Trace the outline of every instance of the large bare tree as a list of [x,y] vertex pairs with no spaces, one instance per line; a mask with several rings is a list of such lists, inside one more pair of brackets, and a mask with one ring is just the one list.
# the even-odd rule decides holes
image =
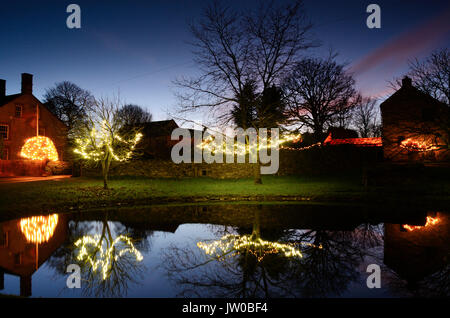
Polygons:
[[126,104],[119,109],[119,115],[122,119],[124,125],[127,125],[132,126],[138,124],[147,123],[152,121],[152,114],[149,112],[143,109],[141,106],[133,104]]
[[450,97],[450,51],[447,47],[443,49],[435,51],[423,61],[419,61],[417,58],[409,62],[410,70],[408,74],[411,77],[414,84],[419,89],[446,104],[449,105]]
[[331,125],[344,114],[359,102],[359,95],[354,87],[355,81],[351,74],[347,74],[343,64],[338,64],[335,60],[336,55],[331,53],[326,59],[316,58],[306,58],[299,61],[293,71],[286,79],[283,86],[288,102],[288,109],[292,124],[297,125],[299,129],[304,127],[310,129],[314,134],[316,141],[320,141],[323,137],[323,133],[326,127]]
[[[190,24],[190,29],[194,39],[192,43],[195,62],[199,73],[198,77],[186,77],[177,79],[174,83],[178,88],[177,94],[181,112],[206,110],[215,124],[225,124],[231,122],[237,125],[235,114],[243,115],[249,109],[243,109],[249,105],[241,105],[242,101],[248,97],[250,85],[255,101],[246,101],[256,106],[264,101],[263,97],[280,85],[282,79],[300,57],[304,50],[317,44],[308,37],[311,25],[306,19],[301,0],[280,6],[274,2],[262,2],[257,10],[236,11],[226,6],[223,2],[215,1],[206,8],[201,19]],[[273,125],[277,124],[273,119],[273,111],[259,111],[258,123],[267,122],[266,113]],[[261,178],[255,172],[255,182],[260,184]],[[259,171],[259,162],[254,168]],[[268,107],[260,105],[259,110]]]
[[259,10],[236,12],[220,2],[216,1],[205,9],[202,19],[189,25],[194,39],[192,43],[195,62],[201,75],[195,77],[175,79],[175,84],[179,89],[177,94],[182,111],[189,111],[206,108],[210,111],[214,110],[219,117],[226,120],[234,105],[239,102],[239,96],[245,95],[244,85],[250,82],[254,83],[256,96],[260,94],[266,89],[274,85],[278,85],[285,74],[304,50],[316,44],[309,39],[309,31],[312,25],[306,21],[300,0],[286,5],[278,6],[273,2],[262,2]]
[[63,81],[46,90],[44,97],[46,102],[45,103],[46,107],[56,116],[67,125],[69,137],[71,137],[74,128],[86,114],[87,109],[94,104],[94,98],[89,91],[83,89],[71,82],[67,81]]

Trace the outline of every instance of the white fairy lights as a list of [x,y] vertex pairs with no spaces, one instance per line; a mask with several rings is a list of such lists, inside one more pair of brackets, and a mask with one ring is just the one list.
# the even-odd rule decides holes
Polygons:
[[120,135],[111,133],[107,127],[105,120],[101,126],[100,132],[94,128],[90,131],[89,136],[82,138],[76,138],[75,141],[77,146],[74,152],[80,155],[83,159],[97,161],[103,160],[106,154],[108,152],[115,161],[126,161],[130,159],[137,143],[140,141],[143,135],[140,132],[135,134],[134,138],[125,141]]
[[[106,280],[111,269],[113,261],[117,261],[126,253],[128,253],[135,256],[137,262],[143,261],[143,256],[134,246],[130,238],[123,235],[117,237],[108,248],[104,248],[100,235],[93,235],[95,236],[85,235],[74,243],[75,246],[80,249],[76,259],[80,261],[86,260],[90,264],[93,271],[101,270],[103,280]],[[117,247],[118,246],[115,246],[121,242],[128,247],[121,249],[115,256],[114,253]],[[88,247],[95,249],[95,255],[89,255]]]
[[256,256],[258,261],[261,261],[267,254],[278,254],[288,258],[303,258],[301,251],[294,246],[299,244],[322,249],[322,245],[315,245],[311,243],[299,243],[295,244],[291,243],[283,243],[267,241],[260,238],[254,238],[250,235],[236,235],[228,234],[219,239],[208,242],[198,242],[197,246],[207,254],[218,258],[219,260],[225,256],[234,256],[246,251],[251,253]]

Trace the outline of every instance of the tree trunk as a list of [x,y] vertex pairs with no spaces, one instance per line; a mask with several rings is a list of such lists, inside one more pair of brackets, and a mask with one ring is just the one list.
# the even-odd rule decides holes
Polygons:
[[254,183],[257,184],[262,184],[261,173],[261,166],[259,162],[258,162],[254,164]]
[[[257,147],[256,156],[256,162],[254,165],[254,183],[257,184],[262,184],[261,173],[261,167],[259,153],[259,147]],[[259,146],[259,140],[258,141],[257,140]],[[259,139],[259,135],[258,138]]]
[[256,155],[256,162],[254,165],[254,183],[257,184],[262,184],[261,173],[261,166],[259,158],[259,150]]
[[102,171],[103,175],[104,189],[108,189],[107,181],[108,177],[108,174],[110,166],[111,161],[111,157],[108,153],[106,160],[102,162]]

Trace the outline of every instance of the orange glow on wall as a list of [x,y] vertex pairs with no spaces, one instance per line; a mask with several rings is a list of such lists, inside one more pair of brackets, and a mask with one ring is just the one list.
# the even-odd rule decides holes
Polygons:
[[424,141],[420,141],[413,138],[410,138],[403,140],[400,144],[401,147],[406,149],[410,151],[420,151],[418,152],[430,151],[439,149],[440,148],[436,146]]
[[438,217],[432,218],[434,217],[427,216],[427,220],[425,226],[413,226],[406,224],[403,225],[403,228],[409,231],[419,230],[425,227],[427,227],[432,226],[436,224],[440,221]]
[[330,133],[324,141],[324,145],[345,145],[343,144],[353,145],[359,147],[381,147],[382,145],[382,138],[380,137],[364,138],[351,138],[333,139]]
[[45,160],[47,159],[51,161],[58,161],[58,154],[55,146],[50,138],[43,136],[38,136],[27,139],[21,151],[21,157],[33,160]]
[[35,216],[27,218],[22,218],[20,221],[20,228],[22,232],[26,238],[28,242],[38,244],[48,242],[53,235],[56,227],[58,223],[58,214],[53,214],[46,216]]

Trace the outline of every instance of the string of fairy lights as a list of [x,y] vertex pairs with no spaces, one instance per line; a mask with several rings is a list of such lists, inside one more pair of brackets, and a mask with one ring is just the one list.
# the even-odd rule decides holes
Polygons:
[[[83,159],[96,161],[100,161],[105,157],[106,153],[110,154],[113,159],[120,162],[129,160],[136,146],[141,139],[143,135],[139,132],[134,135],[134,137],[129,140],[125,140],[119,135],[110,133],[106,126],[106,122],[103,121],[101,128],[98,132],[95,128],[91,129],[89,136],[76,138],[75,142],[77,146],[74,150],[74,152],[80,155]],[[119,142],[121,144],[126,146],[127,152],[119,153],[114,149],[117,149],[115,142]]]
[[197,243],[197,247],[203,250],[206,254],[214,257],[220,261],[226,258],[233,257],[240,254],[244,251],[249,252],[257,258],[258,262],[262,261],[264,257],[270,254],[277,254],[289,258],[302,258],[303,255],[297,246],[299,245],[322,249],[322,244],[316,245],[312,243],[305,242],[287,243],[274,242],[252,237],[251,235],[236,235],[228,234],[217,240],[206,242],[201,241]]
[[301,151],[322,146],[321,142],[316,143],[305,147],[293,147],[285,146],[284,144],[293,142],[294,143],[300,142],[302,138],[301,134],[287,134],[273,141],[269,138],[265,137],[259,137],[259,143],[241,143],[239,142],[230,144],[222,139],[216,138],[213,136],[209,136],[202,141],[197,147],[203,150],[205,150],[211,153],[221,152],[227,155],[244,155],[248,153],[254,153],[262,149],[272,149],[276,148],[288,150]]
[[440,147],[429,142],[423,141],[418,140],[413,138],[409,138],[404,140],[400,143],[400,147],[404,148],[410,151],[424,152],[436,150],[440,149]]
[[55,146],[51,139],[45,136],[36,136],[30,138],[26,140],[24,145],[21,150],[21,157],[32,160],[43,160],[58,161],[58,153]]

